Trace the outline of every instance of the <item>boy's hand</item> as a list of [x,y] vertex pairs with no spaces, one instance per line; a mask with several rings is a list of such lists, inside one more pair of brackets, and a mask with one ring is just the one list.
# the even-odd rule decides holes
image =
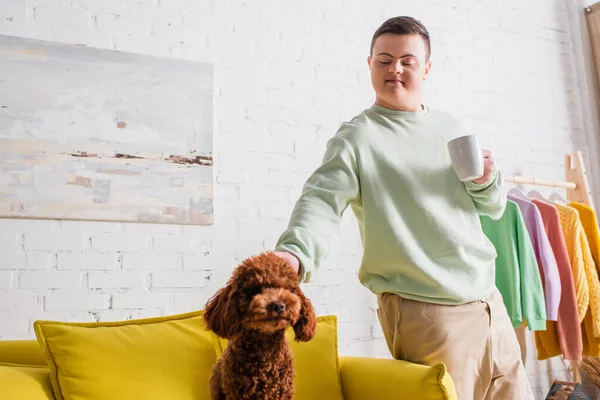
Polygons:
[[492,154],[489,150],[482,150],[484,161],[484,173],[482,177],[472,181],[477,184],[484,184],[488,182],[492,176],[494,170],[494,166],[495,166]]
[[299,271],[300,263],[297,257],[292,254],[288,252],[275,252],[275,254],[287,262],[296,272],[297,274]]

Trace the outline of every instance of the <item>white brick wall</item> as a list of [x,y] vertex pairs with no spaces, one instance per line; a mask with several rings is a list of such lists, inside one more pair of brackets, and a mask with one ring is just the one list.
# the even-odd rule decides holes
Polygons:
[[49,311],[93,311],[108,310],[110,305],[110,296],[108,295],[91,293],[53,293],[45,296],[44,310]]
[[87,251],[89,252],[58,252],[56,265],[58,270],[112,270],[120,266],[120,261],[121,257],[116,252],[110,253],[100,253]]
[[39,232],[31,232],[24,236],[25,240],[22,248],[26,251],[80,251],[84,249],[85,245],[85,236],[81,234],[57,231],[41,231]]
[[13,284],[13,275],[14,275],[12,271],[0,271],[0,289],[11,289]]
[[[273,246],[310,171],[319,163],[325,143],[343,122],[367,107],[373,99],[366,61],[371,34],[385,18],[399,14],[415,15],[429,27],[433,40],[433,68],[426,97],[429,104],[458,114],[492,151],[505,171],[562,180],[564,152],[582,149],[593,174],[598,155],[594,114],[590,112],[588,86],[581,80],[581,31],[574,21],[581,9],[563,0],[442,0],[383,2],[306,0],[302,2],[206,0],[140,1],[62,0],[50,3],[42,0],[0,0],[0,33],[215,63],[215,226],[202,227],[62,221],[0,220],[0,339],[32,337],[31,323],[36,319],[103,321],[158,315],[201,308],[212,293],[226,281],[232,269],[243,257]],[[352,214],[348,212],[331,246],[331,254],[317,282],[304,287],[321,314],[334,313],[340,318],[340,353],[389,356],[377,321],[373,296],[356,282],[356,271],[360,261],[360,244]],[[526,365],[540,399],[551,377],[565,375],[566,368],[558,359],[542,364],[529,357]],[[592,175],[595,192],[600,193],[599,175]],[[529,336],[529,354],[536,352]]]
[[147,288],[150,274],[145,271],[111,271],[107,272],[88,272],[88,289],[138,289]]
[[105,234],[95,234],[90,237],[91,248],[96,251],[100,252],[111,251],[131,251],[150,250],[152,243],[152,237],[144,234],[124,233],[107,233]]

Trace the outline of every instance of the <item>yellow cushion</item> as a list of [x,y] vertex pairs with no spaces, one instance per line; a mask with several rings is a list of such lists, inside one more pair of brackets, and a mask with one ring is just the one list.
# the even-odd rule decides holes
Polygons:
[[0,366],[0,399],[5,400],[54,400],[54,397],[51,384],[49,377],[49,369],[45,367],[27,366],[15,364],[3,363]]
[[[333,316],[319,316],[315,337],[310,342],[295,342],[293,329],[288,329],[286,333],[292,351],[294,356],[296,377],[294,382],[295,388],[295,400],[312,400],[316,399],[343,400],[338,355],[337,318]],[[227,340],[213,336],[217,345],[217,355],[220,356],[227,344]]]
[[161,399],[194,400],[209,399],[208,379],[212,365],[217,360],[211,333],[202,327],[202,311],[195,312],[162,317],[114,322],[90,323],[72,323],[45,321],[35,321],[34,326],[36,336],[43,350],[50,369],[50,377],[57,400],[87,400],[142,399],[146,400]]
[[431,366],[427,366],[400,360],[378,358],[356,357],[341,357],[341,377],[346,400],[361,400],[366,399],[389,400],[403,399],[442,400],[456,400],[457,396],[453,380],[449,375],[444,364],[440,363]]

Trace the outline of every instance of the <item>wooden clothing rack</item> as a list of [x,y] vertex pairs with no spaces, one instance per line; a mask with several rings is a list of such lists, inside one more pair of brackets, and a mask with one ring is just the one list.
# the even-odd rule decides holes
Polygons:
[[[566,189],[567,200],[570,202],[578,202],[586,205],[595,211],[593,198],[587,176],[582,153],[579,151],[565,155],[565,173],[566,181],[555,181],[541,180],[534,178],[528,178],[520,176],[506,176],[504,180],[511,183],[551,187],[557,188]],[[581,383],[581,361],[572,361],[571,366],[574,382]]]
[[523,184],[552,187],[557,188],[567,189],[567,200],[584,204],[595,210],[594,203],[583,159],[582,153],[578,151],[571,154],[566,154],[565,159],[566,181],[551,181],[512,175],[504,178],[505,182],[510,182],[518,184]]

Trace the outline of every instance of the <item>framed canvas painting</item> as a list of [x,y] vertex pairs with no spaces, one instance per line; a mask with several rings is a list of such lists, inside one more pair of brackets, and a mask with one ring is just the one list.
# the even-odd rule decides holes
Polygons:
[[213,76],[210,64],[32,40],[0,35],[0,186],[0,217],[16,218],[90,220],[210,225],[213,221]]

